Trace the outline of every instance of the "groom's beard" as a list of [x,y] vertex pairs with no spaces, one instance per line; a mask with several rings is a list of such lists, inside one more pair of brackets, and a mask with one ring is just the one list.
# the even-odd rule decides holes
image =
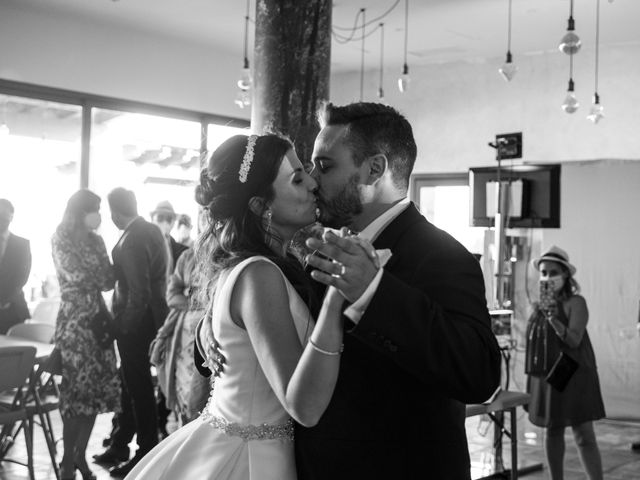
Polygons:
[[325,226],[333,228],[338,228],[351,225],[354,217],[362,213],[363,207],[358,190],[358,186],[360,182],[359,173],[354,173],[347,181],[341,191],[334,198],[323,198],[320,193],[319,201],[319,205],[321,213],[320,218],[321,223]]

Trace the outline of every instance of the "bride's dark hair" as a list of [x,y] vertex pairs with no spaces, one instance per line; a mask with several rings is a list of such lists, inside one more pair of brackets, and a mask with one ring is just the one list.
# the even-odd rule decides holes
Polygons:
[[[314,298],[310,282],[297,259],[292,255],[282,258],[269,248],[269,241],[281,241],[263,227],[262,215],[275,195],[273,185],[284,157],[293,147],[292,141],[275,133],[255,137],[252,161],[247,161],[247,148],[250,137],[243,135],[236,135],[223,142],[211,155],[205,168],[201,171],[199,184],[196,188],[195,199],[203,208],[207,221],[196,247],[197,262],[201,289],[200,301],[206,305],[221,272],[252,256],[260,255],[268,258],[278,265],[301,296],[315,310],[318,302]],[[262,211],[254,212],[249,206],[249,202],[254,196],[262,199]],[[246,174],[241,176],[241,168]]]

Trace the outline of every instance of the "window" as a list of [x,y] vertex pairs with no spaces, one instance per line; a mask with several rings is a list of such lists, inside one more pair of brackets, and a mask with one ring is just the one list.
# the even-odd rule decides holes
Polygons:
[[412,176],[411,189],[411,198],[426,218],[437,227],[449,233],[468,249],[472,253],[481,255],[484,250],[484,236],[485,228],[473,227],[469,226],[469,219],[470,191],[468,183],[468,175],[464,173],[454,173],[452,174],[418,174]]
[[76,191],[80,184],[79,178],[81,153],[81,126],[82,110],[80,106],[10,95],[0,95],[0,197],[8,199],[14,205],[15,213],[10,229],[14,233],[30,240],[32,259],[31,274],[25,290],[27,301],[35,300],[43,296],[57,296],[57,286],[51,253],[51,237],[61,219],[70,193]]
[[121,186],[134,190],[137,197],[139,214],[146,218],[160,200],[170,200],[177,213],[189,213],[195,226],[198,211],[194,196],[194,188],[198,180],[203,156],[233,134],[246,132],[247,121],[198,112],[92,95],[0,79],[0,197],[9,199],[14,205],[15,213],[11,228],[13,232],[30,240],[33,259],[31,277],[25,290],[27,301],[34,302],[43,296],[54,297],[59,294],[51,254],[50,238],[61,220],[68,198],[81,187],[90,188],[102,197],[102,221],[100,231],[109,250],[121,235],[111,222],[106,196],[111,189]]

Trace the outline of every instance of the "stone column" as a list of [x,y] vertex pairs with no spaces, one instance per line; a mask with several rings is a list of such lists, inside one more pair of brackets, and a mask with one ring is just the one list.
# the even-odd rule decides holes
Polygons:
[[314,140],[319,130],[316,118],[316,110],[329,96],[332,0],[257,0],[256,19],[251,126],[254,132],[261,133],[266,130],[274,130],[287,135],[294,141],[299,158],[304,162],[310,160]]

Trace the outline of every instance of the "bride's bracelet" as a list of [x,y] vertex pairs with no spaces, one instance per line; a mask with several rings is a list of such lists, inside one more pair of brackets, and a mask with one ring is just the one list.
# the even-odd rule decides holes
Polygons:
[[325,355],[332,356],[336,356],[340,355],[343,351],[344,350],[344,346],[342,343],[338,351],[328,351],[323,349],[318,346],[309,338],[309,340],[308,341],[312,348],[318,352]]

